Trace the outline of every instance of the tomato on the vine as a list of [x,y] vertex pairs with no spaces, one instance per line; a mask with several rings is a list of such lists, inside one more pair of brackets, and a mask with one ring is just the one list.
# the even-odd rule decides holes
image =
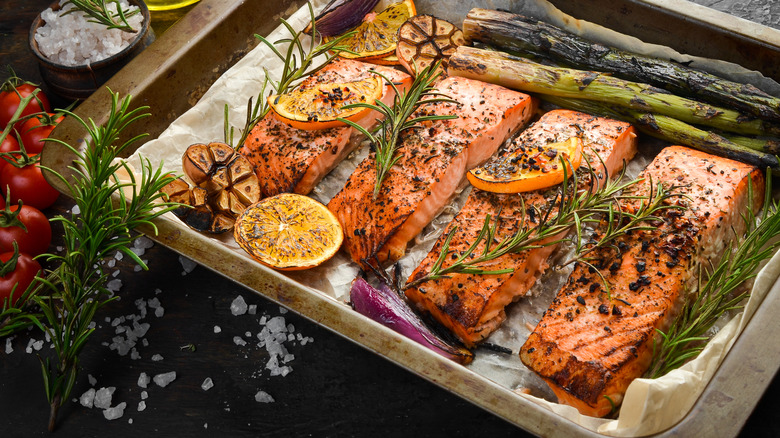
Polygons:
[[0,253],[13,251],[13,242],[17,243],[19,251],[34,257],[47,251],[51,243],[52,231],[48,218],[38,209],[27,205],[20,206],[16,204],[0,211]]
[[[32,94],[38,89],[35,85],[28,83],[23,83],[14,87],[7,87],[2,91],[0,91],[0,129],[4,129],[12,118],[19,107],[22,99]],[[51,106],[47,97],[42,91],[39,91],[23,110],[20,117],[26,116],[40,112],[51,112]],[[14,126],[18,131],[22,124],[18,124]]]
[[[50,185],[43,176],[41,168],[35,163],[28,162],[20,167],[13,163],[7,163],[0,171],[0,189],[5,193],[10,193],[8,200],[11,203],[18,203],[20,198],[24,204],[43,210],[54,204],[60,193]],[[25,160],[24,155],[19,160]]]
[[17,251],[0,253],[0,309],[5,301],[10,298],[13,291],[13,299],[10,304],[15,304],[27,289],[41,269],[40,264],[28,255]]
[[29,154],[37,154],[41,153],[45,143],[44,139],[48,138],[53,130],[64,118],[62,115],[58,116],[52,113],[35,116],[25,121],[19,130],[25,151]]
[[[0,144],[0,153],[11,153],[20,151],[19,145],[16,139],[11,135],[7,135],[5,139]],[[0,156],[0,172],[8,162]],[[4,196],[0,196],[0,198],[4,198]]]

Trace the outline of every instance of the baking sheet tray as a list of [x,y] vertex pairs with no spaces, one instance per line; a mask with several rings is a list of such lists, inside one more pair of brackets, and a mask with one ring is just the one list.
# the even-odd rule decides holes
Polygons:
[[[248,261],[223,245],[215,245],[210,237],[195,233],[177,221],[163,219],[157,223],[160,233],[155,239],[171,248],[283,305],[529,431],[546,436],[598,436],[522,398],[510,390],[466,368],[443,359],[424,348],[352,311],[342,302],[294,282],[284,276]],[[151,106],[156,116],[136,126],[132,135],[143,131],[157,136],[179,115],[191,107],[215,79],[254,45],[253,33],[266,34],[277,25],[279,16],[287,16],[304,4],[291,2],[203,0],[197,7],[107,84],[114,91],[135,96],[134,104]],[[758,344],[768,335],[776,334],[780,328],[771,318],[780,301],[774,289],[758,311],[688,416],[663,435],[717,434],[736,435],[780,365],[780,348]],[[685,13],[673,12],[701,8],[687,2],[649,1],[611,1],[608,9],[602,3],[593,9],[605,13],[588,19],[598,23],[617,9],[637,26],[630,33],[652,41],[652,32],[644,33],[640,15],[631,14],[632,8],[653,8],[670,19],[684,19]],[[727,38],[735,35],[735,18],[716,13],[707,16],[704,24],[692,22],[685,28],[685,37],[676,40],[705,42],[717,36]],[[741,44],[778,56],[780,43],[778,32],[751,23],[752,29],[759,28],[762,41],[740,34]],[[108,90],[101,90],[77,109],[79,116],[93,118],[98,124],[106,117],[109,103]],[[43,159],[45,165],[64,172],[72,159],[63,148],[47,148]],[[75,123],[66,120],[53,135],[74,145],[84,135]],[[562,10],[579,3],[575,1],[554,1]]]

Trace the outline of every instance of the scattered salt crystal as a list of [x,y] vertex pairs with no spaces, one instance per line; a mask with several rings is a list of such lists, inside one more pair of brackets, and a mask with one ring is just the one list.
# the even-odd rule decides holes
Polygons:
[[146,408],[146,402],[142,400],[140,402],[139,400],[138,406],[137,408],[138,412],[144,411]]
[[79,399],[80,404],[85,407],[89,408],[93,408],[96,392],[95,388],[90,388],[82,394]]
[[90,374],[87,375],[87,376],[90,386],[92,386],[96,385],[97,381],[97,379]]
[[268,322],[266,326],[272,333],[278,333],[282,331],[286,330],[285,319],[281,316],[277,316],[272,318]]
[[221,331],[221,327],[217,325],[215,325],[213,330],[215,334],[216,333],[220,333]]
[[130,249],[135,255],[139,257],[145,254],[145,249],[143,248],[132,247],[134,248],[130,248]]
[[124,253],[117,251],[118,252],[114,255],[114,259],[121,261],[123,259],[124,255]]
[[204,429],[207,429],[208,427],[208,423],[204,423]]
[[153,379],[156,384],[161,387],[165,387],[169,384],[176,379],[176,371],[171,371],[171,372],[159,374],[154,376]]
[[295,340],[295,335],[293,333],[289,333],[287,336],[287,341],[289,341],[291,342]]
[[142,269],[143,268],[139,265],[135,265],[137,266],[134,266],[133,271],[136,272],[140,272]]
[[80,208],[78,205],[74,205],[72,209],[71,208],[71,213],[74,215],[79,215],[80,213]]
[[215,385],[210,377],[207,377],[202,384],[201,387],[204,391],[206,391],[210,389]]
[[248,307],[243,297],[244,296],[239,295],[238,297],[233,300],[230,306],[231,313],[235,316],[242,315],[246,313]]
[[163,292],[162,291],[162,290],[158,288],[156,289],[155,290],[155,295],[157,295]]
[[122,417],[124,413],[124,410],[126,406],[126,402],[123,402],[115,407],[111,407],[104,409],[103,413],[105,418],[108,420],[114,420]]
[[119,276],[121,272],[121,271],[117,269],[117,270],[113,271],[111,275],[115,278]]
[[236,345],[243,346],[247,345],[247,342],[239,336],[234,336],[233,340]]
[[248,307],[248,313],[251,315],[255,315],[257,311],[257,305],[255,304],[250,304]]
[[112,395],[116,388],[112,387],[104,388],[106,387],[102,387],[96,391],[94,398],[94,407],[102,409],[106,409],[110,407],[112,399]]
[[29,339],[28,343],[25,349],[26,353],[32,353],[32,347],[35,342],[35,340],[33,339]]
[[279,313],[281,314],[285,314],[289,311],[286,308],[282,307],[279,308]]
[[197,263],[190,259],[183,256],[179,256],[179,261],[183,269],[182,275],[185,275],[193,271],[197,265]]
[[164,313],[164,309],[163,307],[159,307],[155,309],[155,316],[159,318],[163,317]]
[[106,289],[107,289],[112,292],[116,292],[120,290],[122,286],[122,280],[116,278],[111,280],[106,284]]
[[143,388],[147,388],[147,387],[150,382],[150,378],[145,372],[141,372],[139,376],[138,381],[137,383],[139,387]]
[[258,322],[261,325],[265,325],[267,322],[267,317],[264,315],[263,315]]
[[148,398],[148,394],[147,391],[142,391],[141,394],[141,399],[144,400]]
[[253,334],[249,331],[248,331],[246,332],[245,333],[245,337],[251,337],[252,335]]
[[151,358],[152,361],[161,361],[163,360],[163,356],[160,354],[154,354]]
[[149,344],[148,340],[144,338],[143,340],[142,338],[142,344],[144,347],[148,347]]
[[113,268],[116,264],[116,260],[114,259],[110,259],[106,264],[108,267]]
[[133,243],[134,248],[139,248],[148,249],[154,246],[154,241],[149,238],[145,236],[139,236]]
[[272,396],[265,392],[261,390],[256,393],[255,398],[256,401],[262,403],[269,403],[274,402],[274,400]]
[[6,339],[5,352],[6,354],[10,354],[14,351],[13,350],[11,342],[12,337],[11,339],[10,337]]
[[140,353],[139,354],[135,347],[133,347],[131,351],[130,356],[132,360],[137,360],[141,358]]
[[131,418],[129,419],[128,420],[128,424],[133,424],[133,419]]

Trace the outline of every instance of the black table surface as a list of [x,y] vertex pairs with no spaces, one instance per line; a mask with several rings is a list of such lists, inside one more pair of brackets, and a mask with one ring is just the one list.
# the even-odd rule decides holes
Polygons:
[[[108,305],[96,316],[97,327],[81,358],[82,371],[69,401],[63,403],[55,436],[71,437],[114,436],[476,436],[529,436],[526,432],[305,319],[200,266],[190,271],[175,253],[159,244],[143,251],[151,270],[139,273],[127,258],[115,262],[117,279],[121,280],[120,300]],[[0,437],[46,436],[48,412],[37,355],[47,356],[49,347],[37,329],[0,342]],[[36,61],[26,46],[30,22],[52,0],[3,0],[0,18],[0,66],[11,65],[20,77],[40,83]],[[265,348],[257,347],[257,335],[269,319],[280,315],[298,337],[283,344],[294,357],[283,365],[291,367],[289,374],[272,376],[266,365],[270,357]],[[740,437],[780,437],[780,378],[775,378],[745,424]],[[780,22],[780,5],[772,0],[699,0],[695,2],[777,27]],[[111,406],[127,404],[121,419],[107,420],[102,409],[85,407],[74,400],[91,388],[115,387]],[[110,344],[128,339],[121,327],[132,327],[133,317],[138,324],[149,324],[145,335],[137,340],[135,351],[121,356]],[[137,384],[141,373],[153,376],[175,370],[177,379],[164,388],[151,382],[145,390]],[[233,315],[230,304],[241,295],[257,314]],[[152,16],[158,35],[183,11]],[[45,213],[52,215],[69,211],[73,204],[64,196]],[[261,391],[273,398],[273,402],[257,402],[256,395]],[[213,388],[204,391],[201,386],[206,378],[213,380]],[[61,108],[70,103],[54,96],[54,105]],[[156,301],[163,310],[155,314]],[[146,304],[145,316],[138,307]]]

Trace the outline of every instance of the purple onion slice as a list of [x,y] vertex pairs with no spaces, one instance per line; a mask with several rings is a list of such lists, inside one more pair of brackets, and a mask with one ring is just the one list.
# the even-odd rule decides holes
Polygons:
[[[366,15],[372,11],[380,0],[332,0],[319,15],[315,17],[316,31],[323,37],[339,35],[359,25]],[[310,23],[306,28],[304,32],[310,34],[312,25]]]
[[361,278],[357,278],[353,281],[350,292],[350,298],[353,309],[379,323],[413,340],[446,358],[462,364],[468,364],[473,358],[473,353],[464,348],[452,346],[432,332],[425,324],[403,300],[384,283],[379,289],[374,288]]

